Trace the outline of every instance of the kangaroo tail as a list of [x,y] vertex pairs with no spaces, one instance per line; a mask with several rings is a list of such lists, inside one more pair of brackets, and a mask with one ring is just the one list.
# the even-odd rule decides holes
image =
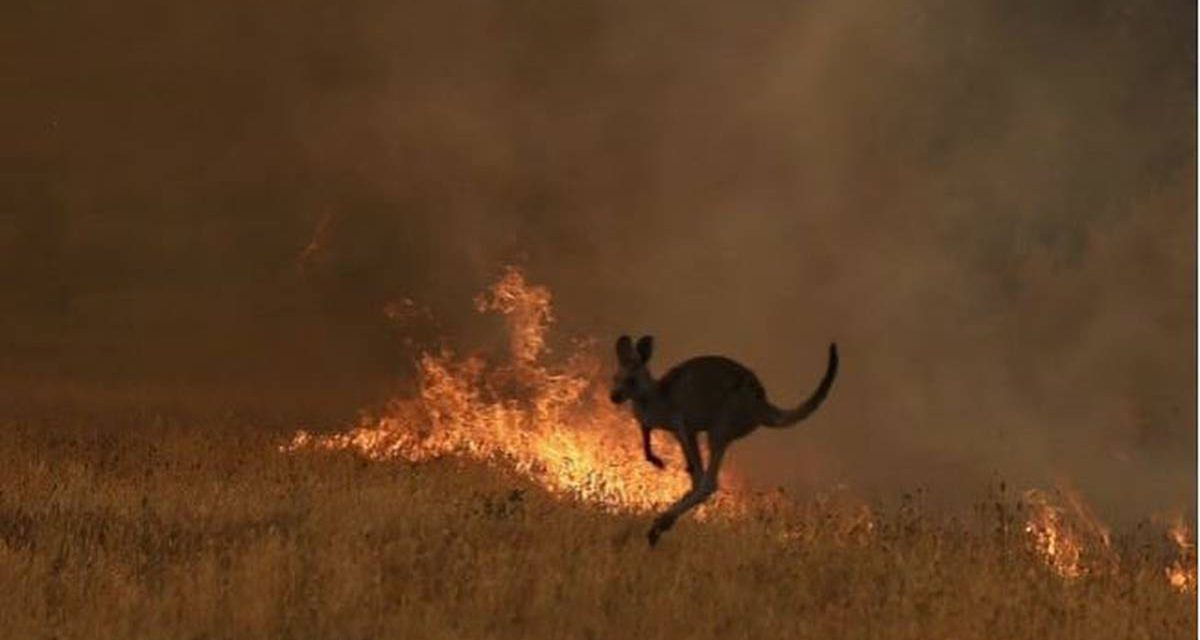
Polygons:
[[806,418],[820,406],[828,394],[837,373],[839,361],[836,343],[831,343],[829,347],[829,358],[826,371],[816,390],[804,402],[794,409],[782,409],[769,404],[765,426],[776,428],[789,427]]

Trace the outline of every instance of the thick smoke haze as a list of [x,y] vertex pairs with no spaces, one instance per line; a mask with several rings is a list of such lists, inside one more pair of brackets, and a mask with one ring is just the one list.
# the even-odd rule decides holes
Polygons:
[[843,483],[868,496],[926,487],[933,500],[958,501],[1000,477],[1019,487],[1069,482],[1112,519],[1194,504],[1196,463],[1195,202],[1195,3],[1179,1],[932,2],[355,2],[9,3],[3,56],[5,145],[0,154],[3,368],[11,389],[100,387],[237,388],[224,402],[251,396],[347,418],[408,370],[405,350],[381,308],[402,297],[428,305],[448,337],[463,345],[496,343],[496,323],[475,316],[469,299],[510,262],[553,289],[563,330],[608,341],[625,332],[657,336],[656,370],[696,353],[724,353],[756,369],[777,404],[796,403],[817,383],[831,339],[842,347],[843,369],[826,406],[798,430],[758,434],[734,449],[732,463],[756,481],[810,492]]

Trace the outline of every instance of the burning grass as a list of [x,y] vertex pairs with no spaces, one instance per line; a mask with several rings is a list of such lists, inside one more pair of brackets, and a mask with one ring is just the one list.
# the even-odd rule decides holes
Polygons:
[[342,433],[292,435],[284,446],[263,430],[222,423],[180,426],[169,420],[90,419],[78,424],[54,415],[9,422],[0,445],[0,626],[10,637],[105,638],[360,637],[471,638],[579,637],[948,638],[1195,638],[1196,555],[1191,531],[1181,518],[1153,526],[1155,545],[1134,534],[1114,535],[1069,491],[992,495],[966,518],[928,513],[909,500],[894,508],[868,504],[841,490],[797,501],[779,493],[754,493],[725,476],[723,501],[684,521],[658,549],[648,550],[644,536],[652,511],[682,494],[687,486],[677,445],[658,443],[670,470],[658,471],[643,460],[635,427],[602,397],[601,364],[586,342],[561,359],[548,357],[547,332],[553,322],[550,293],[511,270],[476,301],[479,311],[500,313],[509,325],[509,358],[500,362],[437,348],[418,357],[419,392],[392,399],[381,413]]
[[1167,534],[1168,539],[1174,544],[1177,554],[1165,571],[1168,582],[1179,592],[1187,594],[1197,594],[1197,562],[1196,549],[1192,532],[1181,516],[1176,515],[1170,519]]
[[1077,492],[1060,487],[1054,494],[1035,489],[1026,491],[1024,497],[1029,512],[1024,528],[1036,553],[1057,573],[1065,579],[1076,579],[1088,574],[1113,570],[1115,566],[1110,532],[1088,508]]
[[[415,395],[392,398],[383,412],[344,432],[317,436],[300,431],[281,450],[350,451],[371,460],[404,460],[420,463],[452,456],[497,465],[526,477],[557,497],[581,501],[609,512],[642,513],[660,509],[683,494],[688,487],[677,445],[659,432],[656,450],[667,457],[676,473],[663,473],[644,463],[631,419],[604,399],[602,365],[590,342],[577,340],[575,351],[556,361],[548,361],[547,336],[555,320],[550,290],[528,282],[521,271],[511,267],[474,301],[477,312],[501,314],[507,320],[509,359],[497,365],[478,355],[460,357],[447,348],[420,354],[417,363],[419,390]],[[1053,492],[1031,489],[1023,494],[1023,530],[1030,551],[1065,581],[1117,571],[1109,529],[1093,514],[1079,494],[1061,486]],[[702,521],[716,512],[735,519],[766,505],[764,496],[750,497],[727,471],[722,478],[723,491],[695,514]],[[1180,553],[1166,570],[1168,582],[1183,593],[1195,593],[1195,556],[1186,525],[1177,518],[1168,530]],[[874,532],[873,512],[864,504],[855,504],[852,515],[841,517],[861,536]],[[787,541],[802,535],[794,528],[779,534]],[[411,310],[416,306],[406,299],[404,308]]]
[[737,518],[685,519],[659,549],[649,550],[643,537],[650,515],[606,512],[582,501],[565,500],[523,473],[462,459],[376,463],[349,451],[280,453],[274,439],[248,428],[222,424],[167,426],[95,419],[80,425],[44,423],[6,424],[0,450],[0,623],[8,638],[184,637],[427,638],[623,637],[876,638],[1192,638],[1196,633],[1195,597],[1175,590],[1162,573],[1176,557],[1162,527],[1154,524],[1151,546],[1129,532],[1111,534],[1114,571],[1090,571],[1067,581],[1043,562],[1023,527],[1032,510],[1022,497],[998,495],[958,518],[927,512],[918,501],[868,508],[845,491],[798,500],[779,494],[744,493],[744,509]]
[[[502,314],[507,324],[509,348],[508,360],[494,363],[479,355],[460,356],[446,348],[421,354],[416,363],[420,392],[390,399],[384,411],[346,432],[319,436],[300,431],[284,449],[348,449],[374,460],[402,459],[417,462],[453,456],[503,465],[527,477],[557,495],[582,501],[610,511],[643,512],[661,507],[680,497],[689,487],[678,448],[664,433],[656,433],[656,448],[674,472],[664,473],[644,462],[637,430],[626,410],[618,410],[606,398],[601,378],[602,364],[592,342],[576,341],[576,349],[562,358],[548,359],[547,337],[554,320],[549,289],[527,282],[521,271],[512,268],[475,300],[478,312]],[[736,507],[736,480],[726,473],[721,480],[725,490],[712,504]],[[702,517],[712,511],[711,507],[698,513]]]

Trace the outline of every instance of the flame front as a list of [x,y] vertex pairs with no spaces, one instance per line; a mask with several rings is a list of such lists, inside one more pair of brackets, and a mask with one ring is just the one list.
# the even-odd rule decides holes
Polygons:
[[[509,359],[497,364],[477,355],[461,356],[446,348],[420,354],[416,362],[418,393],[392,398],[380,415],[368,418],[349,431],[322,436],[300,431],[282,449],[349,450],[371,459],[421,462],[447,457],[458,457],[504,465],[540,484],[555,496],[576,499],[612,512],[643,512],[658,509],[680,497],[691,487],[677,443],[664,433],[654,433],[655,448],[669,468],[660,472],[643,459],[638,431],[627,411],[610,403],[600,377],[603,367],[590,342],[578,341],[569,356],[549,362],[546,336],[554,322],[549,289],[527,283],[521,271],[511,268],[474,302],[480,313],[500,313],[508,323]],[[1033,551],[1057,574],[1068,580],[1116,569],[1116,555],[1111,547],[1109,533],[1075,493],[1062,489],[1052,494],[1034,489],[1023,494],[1029,513],[1024,528]],[[745,492],[731,475],[722,472],[722,491],[696,513],[701,520],[715,513],[733,517],[755,508],[766,513],[783,508],[784,500]],[[1165,570],[1168,583],[1181,592],[1196,593],[1196,550],[1187,526],[1179,518],[1168,531],[1180,554]],[[846,527],[831,532],[838,540],[863,542],[870,539],[874,526],[872,511],[865,505],[849,499],[847,508],[836,510]],[[779,535],[783,541],[799,541],[830,533],[819,527],[792,525]],[[398,317],[419,316],[410,300],[387,312]],[[823,522],[829,518],[799,516],[798,523]]]
[[[601,363],[586,342],[577,344],[574,352],[557,364],[546,364],[546,335],[554,320],[549,289],[529,284],[520,271],[509,267],[501,278],[475,300],[477,311],[502,313],[508,323],[510,362],[496,365],[478,356],[460,357],[448,349],[420,354],[417,363],[419,392],[416,396],[392,398],[382,416],[370,418],[346,433],[318,436],[299,431],[286,448],[292,450],[303,448],[352,450],[373,459],[402,459],[419,462],[453,455],[507,465],[560,496],[576,498],[612,511],[645,511],[659,508],[682,496],[690,487],[676,443],[656,433],[656,448],[670,470],[658,471],[643,459],[638,432],[630,417],[608,402],[600,381]],[[728,491],[724,491],[713,503],[732,506]],[[722,484],[728,487],[731,479],[723,474]]]

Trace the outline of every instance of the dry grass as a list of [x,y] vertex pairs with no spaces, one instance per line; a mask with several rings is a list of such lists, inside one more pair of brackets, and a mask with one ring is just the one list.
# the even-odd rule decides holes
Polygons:
[[1194,600],[1167,587],[1160,551],[1129,536],[1118,545],[1120,570],[1067,583],[1030,555],[1015,506],[999,499],[958,520],[925,514],[911,505],[878,514],[869,534],[834,501],[765,507],[738,521],[702,523],[687,518],[652,552],[644,542],[647,516],[610,516],[553,500],[521,481],[491,470],[445,462],[419,466],[366,463],[347,454],[279,455],[271,438],[229,425],[135,424],[122,420],[103,426],[20,422],[3,425],[0,459],[0,630],[13,638],[321,638],[391,637],[404,638],[995,638],[1193,638],[1197,630]]

